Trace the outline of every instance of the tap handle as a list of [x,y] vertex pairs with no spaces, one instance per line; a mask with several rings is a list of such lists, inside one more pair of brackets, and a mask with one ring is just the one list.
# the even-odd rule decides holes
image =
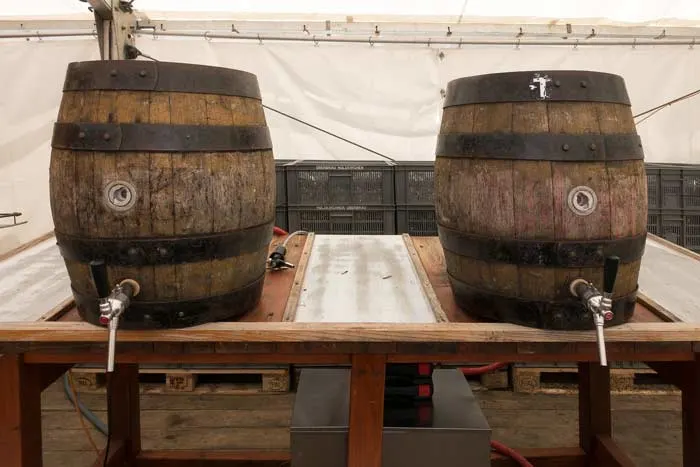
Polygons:
[[616,256],[612,256],[605,259],[604,268],[604,292],[607,293],[612,294],[618,271],[619,264],[620,258]]
[[90,262],[90,272],[98,294],[98,298],[105,298],[109,296],[111,292],[107,275],[107,269],[103,260],[95,260]]

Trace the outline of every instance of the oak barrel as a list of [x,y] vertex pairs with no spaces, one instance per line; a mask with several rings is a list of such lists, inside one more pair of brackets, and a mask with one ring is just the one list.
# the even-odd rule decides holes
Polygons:
[[68,66],[59,113],[54,127],[50,167],[50,199],[57,243],[65,261],[79,313],[87,321],[98,325],[99,314],[96,291],[88,269],[90,260],[105,260],[111,287],[125,278],[135,279],[142,288],[120,320],[120,328],[177,328],[215,321],[239,318],[258,304],[262,294],[268,246],[271,241],[275,211],[275,171],[271,140],[263,111],[257,76],[243,71],[214,67],[178,63],[139,61],[92,61],[72,63]]
[[455,301],[464,312],[480,318],[541,328],[566,330],[595,328],[592,316],[571,293],[568,286],[576,277],[590,281],[601,291],[605,256],[619,255],[620,265],[613,293],[614,318],[605,325],[614,325],[629,321],[634,311],[640,265],[646,242],[647,194],[643,149],[634,122],[624,78],[608,73],[566,70],[499,73],[461,78],[448,83],[436,150],[435,185],[438,232]]

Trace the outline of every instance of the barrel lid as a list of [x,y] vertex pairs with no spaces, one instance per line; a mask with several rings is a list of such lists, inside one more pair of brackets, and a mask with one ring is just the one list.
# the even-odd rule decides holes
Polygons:
[[137,60],[98,60],[90,61],[73,62],[68,65],[63,91],[112,90],[153,91],[162,92],[200,93],[244,97],[261,99],[257,76],[249,72],[221,67],[184,63]]
[[455,79],[448,83],[444,107],[472,104],[518,102],[558,101],[601,102],[631,105],[624,80],[621,76],[609,73],[580,70],[534,70],[486,74]]

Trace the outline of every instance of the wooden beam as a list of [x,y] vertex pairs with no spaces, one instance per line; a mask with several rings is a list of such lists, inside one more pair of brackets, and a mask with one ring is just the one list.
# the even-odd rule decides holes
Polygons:
[[299,300],[302,289],[303,289],[304,279],[309,258],[315,237],[313,233],[309,233],[306,239],[298,264],[297,263],[293,284],[289,293],[284,313],[282,319],[285,322],[293,322],[295,318]]
[[89,4],[93,9],[96,16],[103,20],[112,20],[113,16],[111,4],[111,0],[110,1],[104,0],[88,0]]
[[[581,448],[577,447],[565,448],[541,448],[517,449],[518,452],[534,465],[538,467],[588,467],[587,458],[586,454]],[[491,457],[491,467],[518,467],[520,464],[509,458],[494,453]]]
[[[248,343],[300,343],[319,342],[332,344],[345,343],[466,343],[487,342],[495,344],[508,343],[596,343],[595,331],[555,331],[538,329],[503,323],[310,323],[285,322],[216,322],[185,329],[139,330],[119,330],[119,342],[195,342]],[[55,343],[94,343],[103,344],[107,341],[106,330],[84,322],[14,322],[0,324],[0,343],[44,342]],[[700,324],[657,322],[653,323],[630,323],[606,329],[606,343],[667,342],[700,342]]]
[[656,362],[652,361],[645,361],[644,363],[656,372],[663,381],[668,384],[671,384],[682,390],[685,383],[685,372],[689,363],[676,361],[660,361]]
[[123,457],[125,465],[131,465],[141,450],[140,416],[138,368],[138,364],[116,364],[113,373],[107,375],[107,389],[108,427],[110,446],[116,446],[123,445],[124,453]]
[[2,355],[0,359],[0,450],[3,467],[42,467],[41,395],[40,381],[37,372],[24,362],[22,355]]
[[40,382],[41,391],[45,390],[49,386],[73,367],[73,363],[69,364],[46,364],[32,365],[33,371],[37,372]]
[[594,437],[591,455],[590,465],[597,467],[636,467],[631,458],[618,446],[610,436],[599,436]]
[[386,357],[382,355],[357,355],[353,357],[351,374],[348,436],[348,467],[382,467],[382,461],[384,398]]
[[[102,450],[97,458],[92,465],[92,467],[121,467],[125,465],[126,446],[123,440],[115,440],[110,442],[109,447],[110,448]],[[109,457],[105,462],[105,456]]]
[[402,237],[410,257],[415,270],[420,280],[423,291],[432,309],[436,322],[441,323],[446,323],[450,321],[445,312],[437,296],[426,271],[423,263],[409,234],[403,234]]
[[598,363],[578,363],[579,391],[579,436],[581,449],[591,454],[596,436],[601,435],[610,436],[612,432],[611,401],[610,396],[610,376],[609,367],[603,367]]
[[700,465],[700,399],[698,396],[700,393],[700,354],[698,354],[695,361],[685,364],[684,377],[684,382],[682,390],[682,417],[683,451],[683,467],[696,467]]
[[290,451],[193,451],[142,451],[136,458],[135,467],[280,467],[284,465],[288,465],[291,460]]

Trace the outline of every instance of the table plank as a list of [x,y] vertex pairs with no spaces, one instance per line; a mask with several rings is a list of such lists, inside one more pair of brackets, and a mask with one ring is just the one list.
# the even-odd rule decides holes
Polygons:
[[657,237],[650,235],[647,240],[639,279],[640,291],[677,319],[684,322],[700,323],[700,296],[696,293],[700,288],[700,263],[699,256]]

